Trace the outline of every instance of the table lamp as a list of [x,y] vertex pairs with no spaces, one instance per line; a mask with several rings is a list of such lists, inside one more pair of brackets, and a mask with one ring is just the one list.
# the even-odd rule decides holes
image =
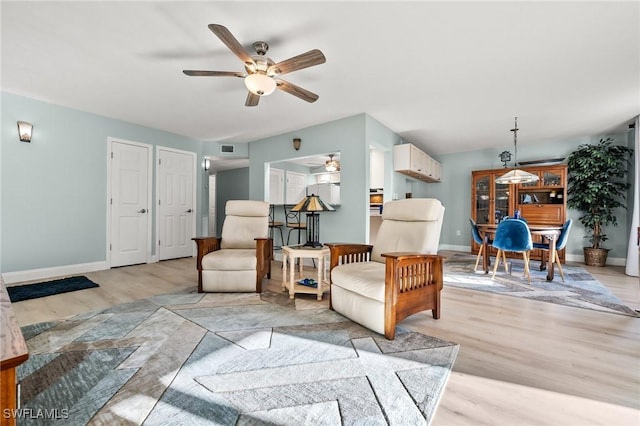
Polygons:
[[322,245],[319,241],[319,216],[318,212],[325,211],[334,211],[335,209],[321,200],[319,196],[312,194],[302,199],[299,203],[294,206],[291,211],[307,213],[307,240],[304,246],[314,247],[321,247]]

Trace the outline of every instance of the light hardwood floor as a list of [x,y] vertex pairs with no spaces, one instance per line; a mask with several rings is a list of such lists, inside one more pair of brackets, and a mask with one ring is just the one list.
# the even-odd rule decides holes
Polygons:
[[[426,334],[459,343],[460,349],[452,373],[431,425],[640,425],[640,318],[636,318],[456,288],[445,287],[442,296],[442,319],[434,320],[429,313],[419,313],[404,320],[401,325]],[[99,284],[98,288],[20,302],[13,305],[20,325],[54,320],[154,295],[196,288],[195,259],[189,258],[127,267],[85,274]],[[640,310],[640,283],[637,278],[625,276],[621,267],[586,268],[629,306]],[[263,281],[266,289],[281,291],[281,264],[274,261],[272,279]],[[314,299],[314,295],[297,295],[296,298]]]

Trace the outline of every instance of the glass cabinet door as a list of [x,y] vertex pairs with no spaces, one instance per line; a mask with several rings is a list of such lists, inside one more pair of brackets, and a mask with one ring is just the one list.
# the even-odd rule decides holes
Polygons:
[[492,220],[490,223],[490,177],[488,176],[483,176],[476,179],[475,188],[476,200],[475,198],[476,210],[476,223],[483,224],[492,223]]
[[504,217],[509,215],[509,193],[510,185],[495,184],[494,195],[494,208],[493,223],[499,223]]
[[562,177],[562,172],[563,171],[559,170],[550,169],[543,172],[542,181],[542,186],[554,186],[558,187],[563,186]]

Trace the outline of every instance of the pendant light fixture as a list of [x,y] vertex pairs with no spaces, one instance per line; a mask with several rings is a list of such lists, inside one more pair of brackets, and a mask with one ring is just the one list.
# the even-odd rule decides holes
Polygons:
[[528,183],[537,181],[540,179],[537,175],[521,170],[517,169],[517,131],[519,130],[517,127],[517,117],[515,117],[515,123],[514,128],[510,130],[514,133],[514,169],[504,174],[495,180],[495,183],[500,184],[513,184]]

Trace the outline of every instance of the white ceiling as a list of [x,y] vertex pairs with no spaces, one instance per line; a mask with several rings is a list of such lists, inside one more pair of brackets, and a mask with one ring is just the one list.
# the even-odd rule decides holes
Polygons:
[[[207,141],[247,142],[366,112],[409,141],[433,155],[492,147],[508,147],[512,142],[513,116],[519,116],[519,143],[526,144],[623,131],[640,111],[640,2],[319,2],[123,2],[1,2],[1,90]],[[277,62],[314,48],[324,51],[327,63],[288,74],[283,78],[320,95],[313,105],[280,91],[262,99],[258,108],[245,108],[246,90],[240,78],[186,77],[182,69],[242,71],[243,65],[206,26],[211,23],[224,24],[248,50],[256,39],[270,43],[269,56]]]

